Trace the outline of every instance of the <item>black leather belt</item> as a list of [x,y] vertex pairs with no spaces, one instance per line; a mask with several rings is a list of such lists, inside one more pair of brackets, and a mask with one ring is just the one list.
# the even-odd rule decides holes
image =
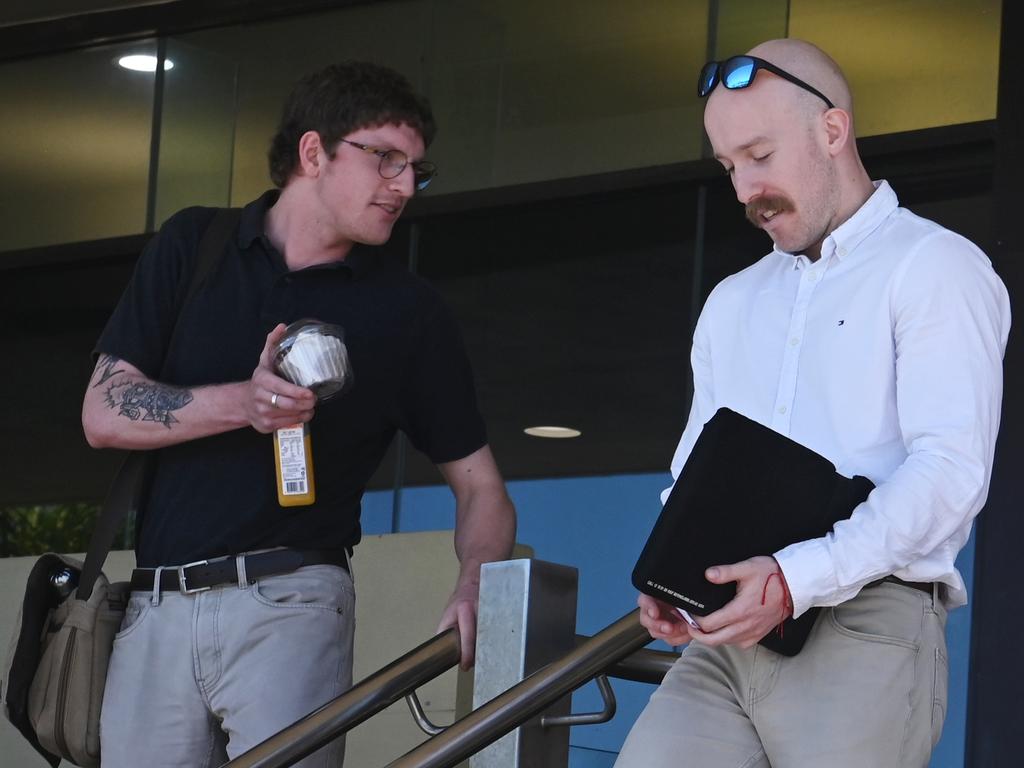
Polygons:
[[930,582],[913,582],[905,581],[894,576],[890,575],[871,583],[866,586],[875,586],[883,582],[892,583],[915,589],[929,595],[933,595],[934,584]]
[[[235,555],[176,566],[167,567],[160,570],[160,589],[190,594],[205,591],[217,586],[238,583],[239,573]],[[246,581],[251,584],[258,578],[292,572],[303,566],[322,564],[329,564],[348,569],[345,550],[312,550],[278,549],[244,556],[244,571]],[[130,582],[132,590],[152,590],[157,569],[134,569]]]

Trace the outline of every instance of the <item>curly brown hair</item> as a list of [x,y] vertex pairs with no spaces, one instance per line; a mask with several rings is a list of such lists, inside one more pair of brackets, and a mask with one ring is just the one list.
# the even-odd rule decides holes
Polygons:
[[317,131],[326,150],[332,151],[340,139],[360,128],[405,123],[419,132],[426,146],[430,145],[437,130],[429,102],[415,92],[407,78],[391,68],[368,62],[346,61],[328,66],[302,78],[293,89],[285,104],[277,132],[272,140],[268,155],[271,180],[278,187],[284,187],[298,165],[298,141],[306,131]]

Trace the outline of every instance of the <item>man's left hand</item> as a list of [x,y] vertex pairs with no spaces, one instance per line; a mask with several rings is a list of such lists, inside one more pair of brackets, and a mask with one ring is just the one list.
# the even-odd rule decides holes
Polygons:
[[475,659],[475,643],[477,620],[477,609],[479,593],[479,585],[474,583],[467,583],[458,585],[450,598],[441,618],[437,631],[441,633],[450,627],[457,626],[459,631],[461,656],[460,661],[460,666],[464,671],[472,667]]
[[773,557],[759,556],[741,562],[708,568],[705,574],[708,581],[717,584],[737,582],[737,595],[720,610],[698,619],[702,630],[690,629],[691,638],[709,646],[734,645],[744,648],[752,647],[793,613],[783,573]]
[[515,534],[515,512],[488,445],[484,445],[467,457],[437,465],[456,498],[455,549],[459,562],[459,573],[454,590],[443,613],[438,632],[456,625],[461,633],[461,669],[469,669],[474,663],[481,564],[506,559],[511,552]]

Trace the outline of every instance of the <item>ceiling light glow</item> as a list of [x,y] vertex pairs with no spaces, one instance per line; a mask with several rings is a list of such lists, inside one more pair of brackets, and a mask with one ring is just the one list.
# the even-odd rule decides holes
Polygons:
[[[134,55],[127,55],[118,59],[118,64],[123,68],[135,71],[146,72],[155,72],[157,65],[157,57],[152,55],[136,54]],[[170,59],[164,59],[164,72],[173,68],[174,64]]]
[[552,438],[572,438],[581,436],[581,431],[570,427],[554,426],[536,426],[523,429],[526,434],[537,437]]

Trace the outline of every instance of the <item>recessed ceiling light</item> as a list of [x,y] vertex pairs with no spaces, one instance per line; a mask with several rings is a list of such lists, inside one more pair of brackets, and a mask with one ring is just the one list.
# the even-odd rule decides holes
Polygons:
[[[152,55],[136,54],[134,55],[127,55],[118,59],[118,64],[122,67],[130,70],[144,72],[155,72],[157,65],[157,57]],[[167,71],[173,68],[174,64],[170,59],[164,59],[164,70]]]
[[524,429],[525,433],[532,436],[550,438],[572,438],[581,436],[580,430],[568,427],[554,426],[536,426]]

